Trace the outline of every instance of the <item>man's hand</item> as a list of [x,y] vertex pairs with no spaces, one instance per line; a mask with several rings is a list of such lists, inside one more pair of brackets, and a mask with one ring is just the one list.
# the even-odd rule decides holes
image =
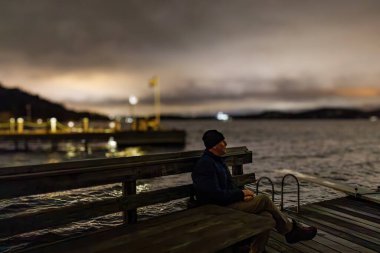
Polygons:
[[243,190],[244,197],[244,201],[248,201],[253,199],[255,197],[255,193],[252,191],[248,189],[243,189],[242,192]]

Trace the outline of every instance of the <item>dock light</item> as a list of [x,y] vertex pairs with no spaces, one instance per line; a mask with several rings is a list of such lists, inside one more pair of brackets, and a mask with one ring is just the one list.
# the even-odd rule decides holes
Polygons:
[[135,96],[133,95],[129,97],[129,103],[132,105],[136,105],[138,102],[138,98]]
[[70,121],[69,120],[68,125],[69,128],[73,128],[75,125],[76,124],[72,121]]
[[129,124],[133,123],[133,118],[131,117],[127,117],[125,121],[125,122]]
[[216,116],[217,120],[224,121],[230,120],[229,119],[229,115],[225,113],[221,112],[218,112]]
[[51,132],[54,133],[57,131],[57,119],[55,118],[50,118],[50,122]]
[[107,143],[107,149],[111,152],[115,152],[117,149],[117,143],[114,139],[113,137],[110,137]]
[[135,106],[138,102],[138,98],[135,96],[133,95],[129,97],[129,102],[131,106],[131,114],[132,122],[136,121],[135,120],[135,108],[134,108]]
[[116,127],[116,123],[113,121],[109,123],[109,128],[114,129]]
[[18,133],[22,133],[24,128],[24,119],[22,118],[17,118],[17,131]]

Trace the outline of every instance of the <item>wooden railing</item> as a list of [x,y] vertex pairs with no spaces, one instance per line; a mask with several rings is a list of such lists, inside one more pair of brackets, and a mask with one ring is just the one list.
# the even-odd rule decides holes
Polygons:
[[[124,222],[134,223],[138,220],[136,208],[188,197],[192,194],[192,186],[190,181],[189,184],[151,191],[136,193],[136,180],[186,173],[190,172],[203,151],[190,151],[155,155],[148,155],[137,157],[98,159],[37,165],[0,168],[0,201],[7,199],[38,194],[43,194],[55,192],[116,183],[122,183],[122,196],[114,198],[83,203],[79,202],[73,205],[62,207],[53,207],[31,213],[21,214],[0,220],[0,237],[6,237],[47,228],[58,227],[72,222],[89,219],[109,214],[120,212],[124,212]],[[245,147],[229,148],[225,156],[227,164],[232,167],[232,173],[238,185],[242,185],[254,179],[254,173],[243,175],[243,165],[252,162],[252,152]]]

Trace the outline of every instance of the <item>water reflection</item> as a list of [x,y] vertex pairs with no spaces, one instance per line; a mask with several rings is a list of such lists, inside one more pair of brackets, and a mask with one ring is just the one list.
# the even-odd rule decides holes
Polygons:
[[142,147],[128,147],[123,150],[119,151],[116,149],[117,150],[107,152],[106,155],[107,158],[116,157],[124,157],[137,156],[141,156],[145,154],[145,152],[140,148]]

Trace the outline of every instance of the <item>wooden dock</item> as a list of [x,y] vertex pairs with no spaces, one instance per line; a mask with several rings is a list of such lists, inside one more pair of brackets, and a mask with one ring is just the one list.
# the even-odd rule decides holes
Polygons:
[[311,241],[290,245],[285,242],[282,236],[273,231],[269,243],[267,252],[343,252],[368,252],[372,253],[376,252],[380,252],[380,192],[375,191],[364,187],[352,186],[335,181],[306,174],[291,170],[282,170],[281,173],[295,175],[298,179],[310,182],[342,192],[348,195],[347,197],[339,198],[301,206],[299,214],[294,207],[287,211],[290,217],[309,225],[318,227],[318,235]]
[[[192,198],[192,183],[161,189],[137,193],[137,180],[187,173],[191,172],[194,165],[203,151],[193,151],[135,157],[88,160],[40,165],[33,165],[4,168],[0,169],[0,200],[43,194],[114,183],[122,183],[122,196],[101,200],[83,201],[79,199],[69,206],[59,206],[35,212],[18,214],[0,219],[0,237],[5,239],[30,232],[64,226],[71,223],[119,212],[123,213],[123,225],[105,229],[73,238],[69,237],[59,241],[28,246],[14,252],[96,252],[100,253],[127,252],[175,252],[179,253],[196,252],[200,253],[217,252],[229,253],[237,252],[256,235],[267,229],[268,222],[264,217],[218,206],[209,205],[193,208],[146,220],[139,220],[137,208],[184,198]],[[273,231],[266,248],[267,253],[287,252],[291,253],[342,252],[380,252],[380,204],[376,201],[379,193],[364,188],[353,187],[324,179],[287,170],[285,173],[295,173],[298,178],[328,186],[346,193],[350,196],[301,206],[299,214],[295,209],[287,210],[288,215],[303,224],[317,226],[318,234],[313,240],[290,245],[286,243],[283,236]],[[242,186],[254,180],[254,173],[243,174],[243,165],[252,162],[252,152],[243,147],[229,148],[225,157],[227,163],[231,168],[236,184]]]
[[318,234],[313,240],[290,245],[285,242],[283,237],[274,231],[272,233],[267,248],[267,252],[303,252],[307,253],[324,252],[339,252],[343,253],[354,252],[366,252],[371,253],[380,252],[380,205],[369,201],[357,199],[351,196],[310,204],[301,207],[301,213],[296,213],[294,209],[288,211],[289,216],[305,224],[318,227]]

